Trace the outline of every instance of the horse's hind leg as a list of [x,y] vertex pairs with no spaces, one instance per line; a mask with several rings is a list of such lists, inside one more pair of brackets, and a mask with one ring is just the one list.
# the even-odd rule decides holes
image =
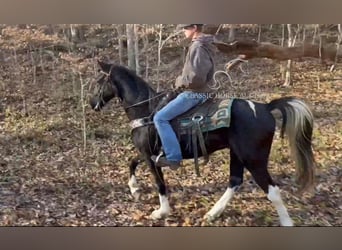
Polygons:
[[137,201],[138,201],[140,197],[139,186],[138,186],[136,178],[135,173],[136,168],[141,161],[142,161],[140,157],[139,156],[132,159],[129,167],[130,171],[130,176],[129,180],[128,185],[130,189],[130,191],[132,195],[135,199]]
[[235,192],[242,183],[243,182],[243,178],[244,166],[243,164],[239,159],[238,157],[234,152],[232,148],[230,151],[230,158],[231,156],[230,165],[230,174],[229,187],[228,187],[223,195],[215,204],[205,216],[205,217],[208,221],[212,221],[221,215],[224,210],[229,202],[232,198]]
[[276,209],[279,216],[281,226],[293,226],[293,223],[291,219],[288,214],[287,210],[282,201],[279,188],[277,186],[269,185],[268,188],[268,196],[267,194],[268,199],[272,202]]
[[256,182],[263,190],[267,195],[267,197],[272,203],[276,209],[278,214],[281,226],[293,226],[293,222],[289,216],[287,210],[282,201],[279,188],[274,183],[267,169],[267,158],[266,160],[262,160],[262,162],[258,161],[254,161],[254,165],[248,164],[246,166],[249,171],[250,171]]

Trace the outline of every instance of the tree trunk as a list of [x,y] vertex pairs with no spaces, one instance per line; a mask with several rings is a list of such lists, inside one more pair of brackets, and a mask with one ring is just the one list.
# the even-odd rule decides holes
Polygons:
[[228,42],[231,42],[235,40],[235,28],[233,24],[231,24],[229,29],[229,33]]
[[[337,46],[336,50],[339,51],[340,49],[340,45],[342,42],[342,29],[341,24],[338,24],[338,33],[339,33],[338,35]],[[338,59],[337,54],[337,52],[335,58],[335,62],[336,64]]]
[[145,79],[147,80],[149,76],[149,54],[148,50],[149,44],[149,40],[147,31],[148,27],[146,25],[145,28],[144,35],[142,36],[143,42],[144,45],[142,51],[141,49],[142,54],[145,53]]
[[135,59],[136,73],[140,76],[141,74],[141,68],[139,62],[139,41],[138,28],[138,24],[134,24],[134,37],[135,35],[134,44]]
[[258,37],[257,41],[260,42],[261,40],[261,38],[262,26],[260,23],[258,26]]
[[[280,68],[281,80],[285,81],[285,74],[286,70],[285,65],[284,63],[280,62]],[[283,47],[284,47],[285,41],[285,24],[280,25],[282,26],[282,37],[280,45]]]
[[[291,72],[292,60],[288,60],[286,65],[285,76],[285,81],[283,85],[284,86],[290,86],[291,84]],[[292,47],[293,45],[293,37],[291,28],[291,24],[287,24],[288,38],[288,47]]]
[[133,70],[135,71],[136,69],[136,63],[134,47],[135,40],[134,31],[134,24],[126,24],[127,40],[127,45],[128,63],[128,67]]
[[158,79],[157,86],[157,92],[161,91],[160,90],[159,75],[160,71],[161,59],[162,40],[163,28],[163,24],[160,24],[159,28],[159,32],[158,47],[158,53],[157,70],[157,81]]
[[77,26],[73,24],[70,24],[70,30],[71,38],[70,38],[72,42],[78,43],[79,42],[85,42],[86,40],[84,33],[84,27],[82,26]]
[[125,64],[123,62],[123,49],[124,47],[123,38],[125,30],[125,26],[122,24],[118,24],[117,26],[116,24],[116,28],[118,35],[118,47],[119,57],[119,61],[120,65],[121,65]]

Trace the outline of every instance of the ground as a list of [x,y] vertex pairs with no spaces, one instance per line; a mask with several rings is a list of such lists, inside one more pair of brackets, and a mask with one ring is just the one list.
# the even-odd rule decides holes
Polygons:
[[[150,213],[160,205],[152,176],[144,163],[137,169],[137,179],[142,191],[141,200],[137,202],[130,194],[127,184],[129,176],[128,161],[137,154],[130,140],[130,130],[123,110],[118,102],[113,101],[100,113],[93,112],[87,103],[88,88],[95,75],[91,73],[84,75],[82,79],[86,84],[84,101],[81,100],[79,75],[70,73],[66,65],[59,64],[56,68],[37,71],[35,80],[31,77],[9,80],[5,74],[13,76],[15,72],[4,73],[0,96],[3,108],[0,121],[0,226],[29,226],[33,225],[56,226],[239,226],[279,226],[278,217],[274,208],[249,174],[245,173],[246,180],[220,218],[210,224],[204,222],[203,217],[226,190],[229,173],[229,150],[214,153],[206,166],[200,166],[201,177],[196,176],[193,161],[186,161],[185,168],[176,172],[165,170],[165,177],[170,193],[171,214],[167,219],[154,221],[149,218]],[[283,88],[279,68],[280,63],[267,59],[252,59],[244,66],[248,73],[236,72],[235,79],[241,80],[237,93],[248,93],[252,100],[264,102],[283,96],[295,95],[309,104],[315,117],[313,147],[316,164],[316,179],[314,191],[300,196],[296,194],[297,187],[295,183],[294,164],[289,155],[288,144],[276,135],[272,148],[268,170],[279,185],[284,202],[296,226],[342,226],[341,186],[342,168],[342,116],[340,109],[342,102],[342,69],[339,63],[334,72],[329,72],[329,67],[315,59],[293,62],[293,86]],[[230,59],[221,54],[219,61],[220,68]],[[177,71],[165,76],[164,82],[169,82]],[[155,83],[153,74],[149,80]]]

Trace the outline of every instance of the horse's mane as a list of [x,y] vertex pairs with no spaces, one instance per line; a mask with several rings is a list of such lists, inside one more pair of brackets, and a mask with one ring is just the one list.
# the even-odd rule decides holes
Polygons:
[[133,71],[129,69],[126,67],[119,65],[113,65],[112,70],[112,74],[117,81],[121,82],[125,82],[125,84],[129,85],[128,87],[135,93],[137,93],[137,98],[145,98],[145,99],[155,95],[156,91],[144,80],[140,77]]

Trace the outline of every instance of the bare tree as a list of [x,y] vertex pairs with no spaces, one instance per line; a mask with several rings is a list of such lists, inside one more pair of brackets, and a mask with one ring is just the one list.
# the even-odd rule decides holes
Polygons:
[[143,41],[143,49],[141,50],[142,54],[145,53],[145,79],[148,79],[149,73],[149,55],[148,51],[149,43],[148,35],[147,31],[148,27],[146,26],[145,25],[144,34],[142,37]]
[[316,37],[318,32],[319,32],[319,24],[316,24],[314,28],[314,32],[312,40],[312,44],[315,44]]
[[123,40],[125,31],[125,25],[121,24],[119,24],[114,27],[116,28],[118,35],[118,47],[119,57],[119,61],[120,65],[123,65],[123,50],[124,44]]
[[128,63],[128,67],[131,69],[135,71],[136,69],[135,49],[135,39],[134,28],[134,24],[126,24],[127,40],[127,45]]
[[135,58],[135,62],[136,72],[139,76],[141,74],[141,70],[139,62],[139,53],[140,55],[139,46],[139,36],[138,32],[139,26],[138,24],[134,24],[134,46]]
[[[283,85],[284,86],[289,86],[291,83],[291,72],[292,60],[287,60],[286,66],[285,69],[285,81]],[[287,24],[288,40],[288,47],[292,47],[294,42],[293,36],[291,28],[291,24]]]
[[68,34],[69,41],[76,42],[74,43],[80,42],[84,42],[86,41],[85,34],[84,26],[82,25],[70,24],[69,26],[70,34],[68,31],[67,35]]
[[235,40],[235,25],[233,24],[231,24],[229,30],[228,42],[231,42]]
[[261,38],[262,26],[260,23],[258,26],[258,37],[257,41],[260,42],[261,40]]
[[83,156],[87,155],[86,154],[87,143],[86,126],[86,108],[88,104],[86,101],[85,96],[85,92],[84,90],[87,84],[83,82],[82,73],[80,72],[78,72],[80,80],[81,94],[80,98],[81,98],[82,117],[82,129],[83,147]]
[[20,65],[18,61],[17,52],[17,50],[15,49],[13,49],[13,60],[14,64],[13,64],[15,69],[14,72],[15,76],[19,78],[16,79],[19,79],[20,83],[20,92],[22,100],[23,105],[23,109],[22,112],[25,116],[28,115],[27,104],[26,90],[25,86],[24,81],[21,76],[20,71]]
[[342,29],[341,24],[338,24],[338,38],[336,44],[337,48],[336,46],[336,54],[334,63],[331,68],[330,71],[333,71],[338,60],[338,53],[340,49],[340,45],[342,42]]
[[157,86],[157,92],[159,92],[159,87],[160,89],[159,82],[159,76],[161,61],[161,57],[162,41],[162,36],[163,24],[160,24],[159,28],[159,32],[158,35],[159,33],[158,46],[158,53],[157,70],[157,77],[158,81]]
[[160,87],[159,84],[159,77],[160,67],[162,62],[161,57],[161,51],[164,46],[169,39],[170,39],[179,33],[181,32],[179,31],[175,31],[177,32],[172,33],[164,40],[162,39],[163,35],[163,24],[161,24],[159,25],[159,29],[158,50],[158,54],[157,71],[157,77],[158,81],[157,86],[157,90],[158,92]]

